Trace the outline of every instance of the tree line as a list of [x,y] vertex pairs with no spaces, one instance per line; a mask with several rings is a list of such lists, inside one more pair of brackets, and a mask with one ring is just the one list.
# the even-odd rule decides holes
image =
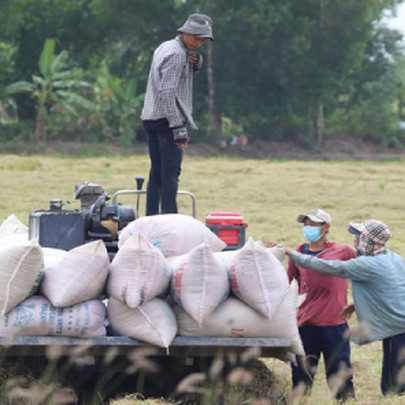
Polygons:
[[405,145],[405,131],[400,129],[399,123],[405,120],[405,52],[402,34],[383,25],[383,16],[405,0],[221,0],[1,0],[0,21],[0,134],[2,141],[64,141],[113,142],[129,147],[142,138],[142,124],[139,118],[153,49],[164,40],[171,39],[190,13],[201,12],[212,16],[215,41],[201,48],[206,64],[195,80],[194,115],[200,130],[192,135],[196,141],[220,141],[234,135],[266,140],[293,140],[312,148],[321,148],[324,138],[330,136],[357,137],[396,147]]

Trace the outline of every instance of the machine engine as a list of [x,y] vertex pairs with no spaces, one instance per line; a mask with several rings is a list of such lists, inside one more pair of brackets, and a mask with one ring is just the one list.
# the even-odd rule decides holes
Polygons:
[[102,239],[112,260],[118,248],[118,234],[126,225],[136,219],[136,211],[130,206],[106,203],[110,198],[102,187],[91,182],[86,182],[75,186],[75,198],[81,200],[81,210],[64,210],[62,200],[51,200],[49,210],[37,210],[31,213],[29,219],[29,239],[37,238],[40,246],[68,250],[80,245],[96,240]]

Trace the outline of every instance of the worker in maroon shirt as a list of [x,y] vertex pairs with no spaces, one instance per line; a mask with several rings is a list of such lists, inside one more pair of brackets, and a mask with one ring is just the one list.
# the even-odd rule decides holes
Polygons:
[[[312,270],[299,267],[293,263],[290,258],[288,265],[288,276],[290,281],[296,279],[299,284],[299,294],[306,297],[298,309],[297,320],[300,334],[306,354],[305,358],[298,359],[297,365],[292,365],[292,373],[293,391],[300,387],[306,391],[312,387],[321,353],[324,359],[327,382],[336,399],[343,400],[355,397],[350,356],[349,328],[346,320],[342,316],[342,312],[347,303],[348,280],[318,273]],[[349,245],[332,242],[327,239],[331,224],[331,216],[321,209],[315,209],[305,214],[299,215],[296,220],[303,225],[303,235],[308,241],[297,246],[297,251],[329,260],[349,260],[356,257],[356,250]],[[340,374],[343,378],[337,378]]]

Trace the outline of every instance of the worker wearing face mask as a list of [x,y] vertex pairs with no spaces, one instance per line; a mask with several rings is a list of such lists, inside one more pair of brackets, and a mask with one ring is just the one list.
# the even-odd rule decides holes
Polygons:
[[287,248],[286,253],[298,268],[304,267],[324,275],[336,276],[344,280],[351,280],[354,305],[350,305],[345,308],[343,314],[349,316],[355,309],[358,325],[352,332],[352,340],[360,344],[370,343],[378,340],[382,341],[383,354],[382,359],[382,370],[380,384],[381,390],[384,395],[392,394],[405,395],[405,266],[403,258],[386,247],[391,236],[391,232],[386,224],[378,220],[370,219],[360,223],[350,223],[348,228],[349,232],[355,235],[354,243],[357,251],[357,257],[349,261],[333,260],[321,260],[329,258],[319,255],[316,259],[313,255],[303,254]]
[[[299,285],[299,294],[305,297],[297,312],[297,321],[306,356],[298,361],[297,365],[292,365],[292,376],[293,390],[301,389],[305,392],[312,387],[320,358],[323,354],[327,382],[336,399],[343,400],[355,397],[350,356],[350,346],[347,320],[343,317],[342,312],[347,304],[348,280],[318,273],[297,265],[290,259],[288,263],[288,276],[290,281],[296,279]],[[298,216],[297,221],[303,224],[302,232],[306,241],[296,248],[297,252],[329,260],[349,260],[357,256],[354,248],[348,245],[329,241],[327,237],[331,226],[331,218],[328,213],[320,209],[314,209],[309,212]]]

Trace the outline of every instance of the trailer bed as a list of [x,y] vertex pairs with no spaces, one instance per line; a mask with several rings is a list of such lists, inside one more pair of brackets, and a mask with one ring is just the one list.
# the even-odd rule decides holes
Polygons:
[[143,348],[150,348],[151,355],[160,356],[202,357],[223,354],[227,352],[241,353],[250,348],[257,348],[258,357],[275,357],[282,358],[292,345],[290,339],[282,337],[240,337],[184,337],[176,336],[168,349],[154,346],[132,338],[121,336],[109,336],[85,339],[57,336],[25,336],[10,338],[4,337],[0,338],[0,355],[12,356],[43,355],[51,348],[60,350],[61,354],[68,354],[80,348],[87,350],[94,356],[103,356],[113,347],[117,355],[125,355],[136,349]]

